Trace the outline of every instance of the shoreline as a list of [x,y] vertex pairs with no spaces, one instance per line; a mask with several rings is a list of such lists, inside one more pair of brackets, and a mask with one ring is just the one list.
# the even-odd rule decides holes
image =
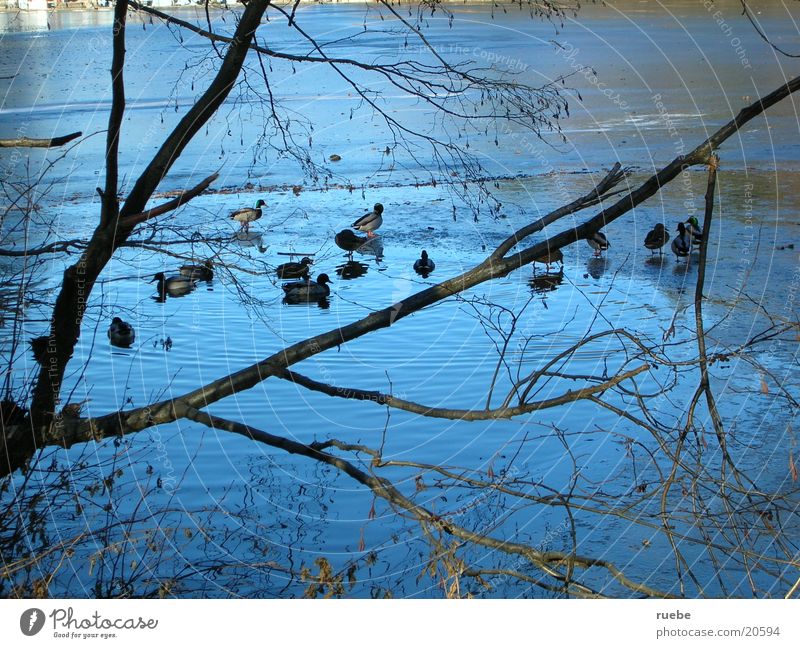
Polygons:
[[[28,14],[72,12],[109,11],[113,10],[113,0],[107,0],[108,5],[102,5],[103,0],[77,0],[69,6],[61,5],[44,8],[16,7],[3,4],[0,8],[0,13],[24,13]],[[151,2],[149,6],[160,10],[185,11],[203,7],[205,2],[188,1],[184,4],[158,4]],[[328,4],[367,4],[367,0],[308,0],[300,0],[301,4],[323,5]],[[465,5],[488,4],[496,0],[440,0],[444,4]],[[209,2],[209,9],[231,9],[239,5],[234,0],[226,1],[217,2]],[[410,0],[407,4],[417,4]],[[144,4],[147,0],[141,0]]]
[[[42,13],[99,11],[113,11],[113,0],[106,0],[107,4],[101,4],[102,0],[76,0],[68,6],[61,5],[44,8],[17,7],[4,4],[0,7],[0,13]],[[146,4],[150,7],[162,10],[181,11],[202,8],[205,2],[189,1],[182,4],[157,3],[151,1],[148,5],[147,0],[140,0],[141,4]],[[368,0],[310,0],[309,4],[366,4]],[[227,1],[209,2],[209,8],[218,9],[232,9],[239,4],[233,0]],[[486,4],[495,0],[467,0],[440,0],[446,4]],[[306,4],[306,0],[300,0],[300,4]]]

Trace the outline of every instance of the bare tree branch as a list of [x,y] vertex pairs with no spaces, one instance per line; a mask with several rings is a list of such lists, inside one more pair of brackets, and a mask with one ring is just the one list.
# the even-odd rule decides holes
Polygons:
[[560,396],[554,397],[539,401],[523,402],[515,406],[507,406],[477,410],[431,407],[379,392],[331,385],[317,381],[293,371],[283,369],[277,376],[311,390],[341,398],[368,401],[433,418],[470,421],[508,419],[524,414],[560,406],[604,392],[620,383],[650,369],[649,365],[645,364],[631,370],[617,374],[612,378],[596,385],[575,390],[570,390]]
[[[610,561],[556,551],[538,551],[531,547],[520,543],[503,540],[469,530],[415,503],[399,491],[389,480],[363,471],[350,462],[322,450],[332,442],[321,444],[304,444],[240,423],[226,419],[192,408],[186,408],[183,413],[185,417],[217,430],[223,430],[244,436],[254,441],[329,465],[371,489],[375,495],[404,510],[423,524],[464,541],[505,553],[522,557],[533,566],[558,581],[565,581],[563,569],[584,568],[600,568],[605,570],[619,583],[632,591],[651,597],[672,598],[669,594],[630,579]],[[576,587],[570,591],[577,596],[587,594],[583,587]]]
[[83,135],[82,132],[76,132],[67,135],[50,138],[38,139],[25,137],[13,139],[0,139],[0,148],[44,148],[59,147]]
[[150,219],[172,211],[185,204],[195,197],[203,193],[218,177],[220,173],[216,172],[191,189],[181,192],[179,196],[167,202],[139,214],[134,214],[130,216],[120,219],[119,226],[124,229],[132,229],[137,225]]

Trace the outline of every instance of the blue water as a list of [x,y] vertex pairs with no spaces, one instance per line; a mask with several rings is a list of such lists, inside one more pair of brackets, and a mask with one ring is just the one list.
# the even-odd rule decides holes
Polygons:
[[[124,248],[115,256],[95,289],[64,393],[89,417],[180,395],[275,353],[285,346],[343,325],[474,266],[515,229],[585,192],[616,160],[631,168],[630,187],[713,131],[760,91],[780,84],[784,71],[741,20],[736,25],[752,59],[763,62],[754,81],[702,7],[677,18],[636,5],[635,12],[593,9],[558,30],[514,12],[490,18],[487,6],[460,8],[452,30],[444,19],[432,19],[429,40],[441,52],[512,67],[531,84],[568,69],[563,44],[625,98],[624,111],[583,75],[573,76],[572,116],[561,124],[567,143],[549,135],[550,145],[518,133],[474,133],[469,140],[490,175],[497,175],[501,217],[468,208],[447,185],[416,186],[429,178],[424,168],[398,148],[393,169],[381,151],[392,141],[378,118],[358,105],[341,81],[319,65],[296,71],[276,61],[269,78],[287,108],[314,124],[312,156],[332,170],[330,181],[315,184],[269,147],[256,149],[266,116],[255,97],[226,105],[164,180],[160,191],[182,189],[219,170],[218,190],[161,219],[167,240],[196,231],[195,242],[165,248],[169,253],[216,260],[216,277],[184,297],[156,302],[152,275],[176,270],[182,261],[149,249]],[[89,482],[115,465],[123,470],[110,498],[118,512],[170,510],[135,526],[140,536],[155,526],[161,560],[132,544],[137,563],[155,565],[154,580],[185,574],[174,593],[214,596],[298,596],[305,587],[275,566],[302,568],[322,555],[338,567],[361,558],[352,595],[368,596],[385,587],[396,596],[441,596],[435,577],[417,579],[431,550],[417,528],[379,501],[349,478],[245,439],[183,421],[58,455],[75,468],[85,456],[104,465],[95,475],[73,468],[75,483]],[[563,279],[552,292],[533,292],[530,266],[297,365],[296,371],[333,385],[381,391],[434,407],[483,408],[498,363],[496,322],[507,330],[509,320],[493,303],[521,313],[507,355],[510,375],[524,374],[592,333],[620,327],[656,346],[674,326],[665,351],[675,361],[695,357],[693,300],[697,266],[651,256],[639,243],[655,221],[664,220],[671,230],[688,208],[701,209],[706,175],[693,172],[605,229],[613,246],[601,260],[582,242],[565,250]],[[462,422],[423,417],[365,402],[336,399],[274,379],[208,407],[212,413],[303,442],[333,438],[380,448],[383,461],[414,462],[508,475],[528,494],[564,491],[579,472],[579,496],[612,492],[632,501],[636,485],[659,478],[646,451],[658,451],[648,433],[608,411],[584,401],[509,421]],[[796,316],[785,289],[796,281],[797,251],[775,249],[797,238],[797,120],[789,100],[725,144],[706,283],[706,327],[721,321],[709,343],[715,350],[737,345],[766,326],[757,304],[788,320]],[[53,231],[32,227],[32,242],[85,236],[99,212],[94,189],[102,180],[102,150],[108,105],[108,12],[50,15],[50,30],[6,23],[0,55],[1,94],[0,129],[35,137],[81,130],[87,136],[56,165],[57,182],[40,198],[42,218],[54,217]],[[122,145],[123,193],[202,87],[211,65],[199,40],[185,35],[180,46],[168,29],[129,21],[128,102]],[[793,412],[773,393],[760,393],[760,376],[742,358],[714,368],[715,389],[731,438],[731,450],[766,492],[787,490],[786,447]],[[380,470],[417,502],[468,527],[547,549],[570,549],[563,510],[456,487],[423,470],[394,467]],[[673,561],[666,539],[656,531],[587,512],[576,517],[580,553],[605,557],[654,587],[674,589]],[[326,271],[334,280],[329,307],[285,305],[274,269],[290,252],[314,254],[313,274]],[[380,254],[355,255],[368,271],[353,281],[335,275],[344,258],[332,236],[380,200],[386,207]],[[360,5],[302,6],[298,15],[311,32],[332,41],[364,19]],[[619,341],[611,335],[583,348],[561,370],[578,376],[612,374],[625,360]],[[678,385],[653,410],[679,430],[699,376],[692,369],[678,374]],[[266,216],[252,226],[263,248],[241,246],[227,213],[264,197]],[[794,349],[784,343],[757,355],[787,391],[797,393]],[[389,57],[399,46],[391,36],[368,32],[353,43],[335,46],[337,56]],[[78,559],[53,581],[55,594],[90,595],[94,577]],[[82,516],[55,509],[50,528],[64,535],[99,524],[107,513],[87,504]],[[418,127],[433,127],[430,112],[389,90],[384,106]],[[138,339],[129,351],[109,346],[105,329],[115,314],[134,325]],[[701,550],[687,547],[706,594],[721,595],[710,563]],[[278,22],[264,27],[264,37],[276,50],[301,51]],[[486,596],[540,596],[542,591],[505,579]],[[215,558],[251,574],[244,582],[202,570]],[[536,399],[554,397],[585,382],[554,378],[544,383]],[[46,331],[46,309],[32,307],[24,326],[26,339]],[[410,269],[423,247],[437,263],[435,273],[423,280]],[[14,383],[22,386],[37,366],[24,354],[15,367]],[[496,407],[508,392],[510,376],[502,365],[491,403]],[[4,246],[23,245],[11,213],[4,222]],[[652,96],[665,96],[678,132],[667,129]],[[639,380],[643,392],[670,378],[664,366]],[[751,595],[734,571],[724,576],[730,594]],[[716,466],[715,442],[704,406],[698,412]],[[465,553],[476,564],[492,565],[494,553],[475,549]],[[626,594],[598,573],[592,583],[610,594]],[[30,151],[31,168],[59,154]],[[790,29],[776,11],[769,25],[782,35]],[[44,280],[56,284],[62,265],[55,259]],[[102,505],[109,495],[99,491],[86,500]],[[570,216],[549,234],[581,221]],[[6,177],[24,173],[16,159]],[[243,565],[275,561],[249,573]],[[618,405],[632,399],[608,395]]]

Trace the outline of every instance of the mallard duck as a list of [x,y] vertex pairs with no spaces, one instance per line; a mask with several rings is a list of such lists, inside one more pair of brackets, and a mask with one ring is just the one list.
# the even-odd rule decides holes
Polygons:
[[276,269],[278,277],[282,279],[288,279],[308,277],[309,271],[309,266],[314,262],[308,257],[304,257],[298,262],[289,262],[279,265]]
[[287,302],[317,302],[324,299],[330,295],[330,279],[327,274],[323,273],[318,276],[316,282],[312,280],[287,283],[282,287],[285,293],[285,298]]
[[690,234],[682,222],[678,224],[677,232],[679,232],[678,236],[674,238],[671,244],[671,249],[676,256],[676,260],[681,257],[688,257],[691,250],[692,243]]
[[540,264],[545,264],[548,272],[551,264],[560,263],[563,267],[563,254],[560,249],[553,249],[538,257],[533,260],[533,264],[539,263]]
[[157,289],[160,296],[164,298],[168,295],[174,297],[182,296],[187,294],[193,290],[195,286],[194,280],[183,276],[176,276],[166,277],[162,271],[153,276],[152,282],[158,282]]
[[335,236],[335,243],[339,248],[348,252],[352,257],[352,252],[361,247],[369,239],[366,237],[360,237],[351,230],[347,229],[338,232]]
[[246,208],[235,211],[230,214],[230,218],[241,223],[241,228],[245,231],[249,231],[249,224],[261,218],[262,216],[262,211],[261,207],[266,205],[265,201],[261,199],[256,201],[254,208]]
[[602,251],[606,250],[611,246],[607,238],[604,233],[599,230],[586,239],[588,244],[595,250],[594,256],[601,256]]
[[205,260],[202,265],[198,264],[188,264],[181,266],[180,271],[181,276],[195,280],[209,281],[213,279],[213,264],[211,260]]
[[699,225],[698,219],[696,217],[692,216],[685,221],[685,226],[692,240],[692,244],[695,246],[698,246],[702,244],[702,231]]
[[382,224],[382,214],[384,209],[382,204],[376,203],[374,206],[373,211],[367,213],[353,223],[352,227],[362,232],[366,232],[368,237],[371,238],[375,236],[373,232],[379,228]]
[[429,258],[427,253],[424,249],[421,253],[421,257],[414,262],[413,267],[417,273],[426,277],[429,274],[435,270],[435,263]]
[[669,240],[669,234],[662,223],[657,223],[651,231],[646,236],[644,243],[645,247],[652,252],[656,250],[661,254],[661,249]]
[[118,317],[114,317],[107,333],[110,342],[113,346],[122,347],[128,347],[135,341],[135,332],[132,326]]

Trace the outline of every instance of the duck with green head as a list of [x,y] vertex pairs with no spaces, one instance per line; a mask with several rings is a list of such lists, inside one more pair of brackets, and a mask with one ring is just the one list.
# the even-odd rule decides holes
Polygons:
[[288,283],[283,286],[286,302],[291,303],[316,302],[323,300],[329,296],[331,291],[329,286],[330,280],[327,274],[323,273],[318,276],[317,281],[301,281]]
[[261,218],[262,216],[262,207],[266,206],[264,199],[258,199],[253,208],[247,208],[236,210],[230,214],[230,218],[240,223],[242,228],[245,232],[249,231],[249,224]]
[[367,233],[368,238],[372,238],[376,236],[374,233],[382,224],[383,219],[382,215],[384,208],[382,204],[376,203],[372,211],[365,214],[354,222],[352,226],[359,231]]
[[598,230],[586,239],[588,244],[595,250],[594,256],[598,257],[601,256],[602,252],[609,248],[610,244],[605,234]]

